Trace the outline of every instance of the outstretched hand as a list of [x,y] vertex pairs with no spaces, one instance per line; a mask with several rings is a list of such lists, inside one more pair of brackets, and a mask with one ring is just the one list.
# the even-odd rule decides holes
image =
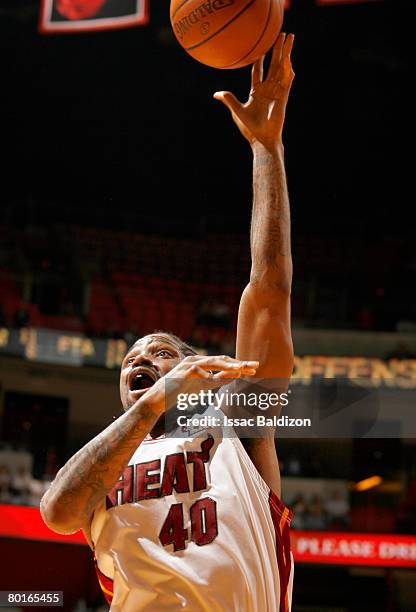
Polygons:
[[271,61],[266,78],[263,79],[263,56],[256,61],[252,67],[251,88],[248,100],[245,104],[240,103],[231,92],[215,92],[214,98],[222,101],[230,110],[234,121],[243,135],[253,147],[258,142],[273,153],[281,143],[286,107],[290,90],[294,77],[291,61],[291,53],[295,35],[282,33],[278,37],[273,49]]

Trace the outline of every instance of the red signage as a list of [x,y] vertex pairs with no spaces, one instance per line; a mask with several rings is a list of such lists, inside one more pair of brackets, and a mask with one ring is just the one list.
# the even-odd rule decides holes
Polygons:
[[343,533],[300,531],[292,530],[291,535],[292,548],[295,562],[310,563],[322,563],[326,564],[378,566],[389,567],[416,567],[416,536],[382,534]]
[[57,534],[48,528],[41,517],[39,509],[34,507],[29,507],[9,505],[0,505],[0,537],[15,538],[42,541],[56,541],[65,543],[86,544],[86,541],[81,531],[74,534],[66,535]]
[[[291,530],[291,540],[294,559],[296,563],[316,563],[332,565],[399,567],[416,568],[416,536],[383,534],[343,533]],[[43,521],[38,508],[7,505],[0,505],[0,537],[14,538],[43,541],[57,541],[70,544],[87,544],[81,531],[70,535],[60,535],[50,530]]]

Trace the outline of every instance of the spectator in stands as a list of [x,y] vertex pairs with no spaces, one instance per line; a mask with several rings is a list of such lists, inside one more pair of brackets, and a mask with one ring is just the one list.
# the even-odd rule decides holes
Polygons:
[[56,474],[52,475],[47,473],[43,475],[42,480],[42,485],[45,493],[48,490]]
[[287,464],[287,474],[290,476],[299,476],[301,472],[301,465],[300,461],[297,457],[293,455],[289,457]]
[[48,487],[45,487],[45,483],[43,481],[32,478],[29,487],[28,505],[35,507],[39,507],[41,498],[46,491]]
[[324,505],[328,520],[328,527],[335,529],[348,528],[349,524],[349,505],[347,500],[341,495],[340,491],[336,490],[331,493],[331,494],[328,500],[326,500]]
[[306,504],[303,495],[299,493],[292,502],[291,506],[293,510],[293,516],[291,524],[293,528],[298,529],[304,529],[305,525]]
[[324,510],[321,499],[319,495],[314,495],[309,503],[307,507],[307,511],[305,516],[304,523],[305,529],[316,530],[322,530],[326,528],[326,518]]
[[12,503],[26,505],[29,503],[30,496],[31,492],[32,476],[25,466],[20,466],[12,478],[11,485],[10,489],[12,497]]
[[13,318],[13,327],[19,329],[25,327],[28,323],[30,318],[28,309],[24,303],[21,303],[15,312]]
[[54,478],[58,470],[58,463],[57,465],[58,458],[56,449],[54,446],[50,446],[46,454],[46,460],[45,473],[44,478],[47,477],[51,480]]
[[11,476],[9,468],[5,465],[0,465],[0,503],[6,504],[10,503],[11,499],[10,490],[11,480]]

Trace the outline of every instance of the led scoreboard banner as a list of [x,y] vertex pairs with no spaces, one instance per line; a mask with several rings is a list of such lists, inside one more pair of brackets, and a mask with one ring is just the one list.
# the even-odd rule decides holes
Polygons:
[[[0,354],[22,357],[30,361],[69,366],[89,366],[102,367],[110,369],[119,368],[127,349],[127,343],[122,339],[109,339],[89,338],[80,334],[69,332],[61,332],[53,330],[28,328],[19,330],[0,328]],[[291,380],[292,384],[310,385],[317,378],[337,378],[366,381],[372,386],[396,389],[416,389],[416,359],[402,360],[393,359],[386,361],[374,358],[351,357],[304,356],[295,358],[295,369]],[[203,355],[203,350],[197,349]]]
[[0,355],[4,354],[22,357],[30,361],[69,366],[92,366],[110,368],[119,368],[127,347],[125,340],[107,340],[96,338],[90,338],[73,332],[63,332],[47,329],[26,328],[17,330],[0,328]]
[[299,563],[310,563],[388,567],[416,567],[416,537],[407,535],[327,532],[316,532],[291,530],[291,542],[295,561]]

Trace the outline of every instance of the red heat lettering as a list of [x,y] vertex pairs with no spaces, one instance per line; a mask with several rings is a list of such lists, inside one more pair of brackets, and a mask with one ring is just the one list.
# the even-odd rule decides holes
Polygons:
[[183,453],[176,453],[171,455],[166,456],[163,477],[161,488],[161,496],[171,495],[174,487],[177,493],[185,493],[190,492],[186,466]]
[[209,462],[209,454],[214,442],[214,438],[210,435],[201,445],[201,451],[191,451],[187,452],[187,463],[194,463],[193,484],[193,491],[205,490],[207,486],[206,480],[205,463]]
[[[200,451],[187,451],[185,460],[185,453],[174,453],[165,457],[163,476],[161,476],[161,460],[159,459],[127,466],[119,480],[107,495],[106,500],[106,508],[108,509],[125,504],[172,495],[173,489],[178,493],[190,493],[190,487],[187,470],[187,464],[193,464],[193,491],[199,491],[207,488],[207,481],[205,465],[210,460],[210,451],[214,444],[214,438],[210,435],[202,442]],[[134,475],[135,483],[133,488]],[[160,485],[150,487],[152,485]]]
[[124,471],[119,480],[108,494],[106,498],[106,508],[107,510],[115,506],[133,502],[133,466],[129,465]]
[[[158,459],[153,461],[137,464],[136,465],[136,501],[140,501],[146,499],[157,498],[160,494],[160,489],[157,487],[150,489],[147,487],[151,484],[160,484],[160,460]],[[158,473],[149,475],[149,471],[158,471]]]

